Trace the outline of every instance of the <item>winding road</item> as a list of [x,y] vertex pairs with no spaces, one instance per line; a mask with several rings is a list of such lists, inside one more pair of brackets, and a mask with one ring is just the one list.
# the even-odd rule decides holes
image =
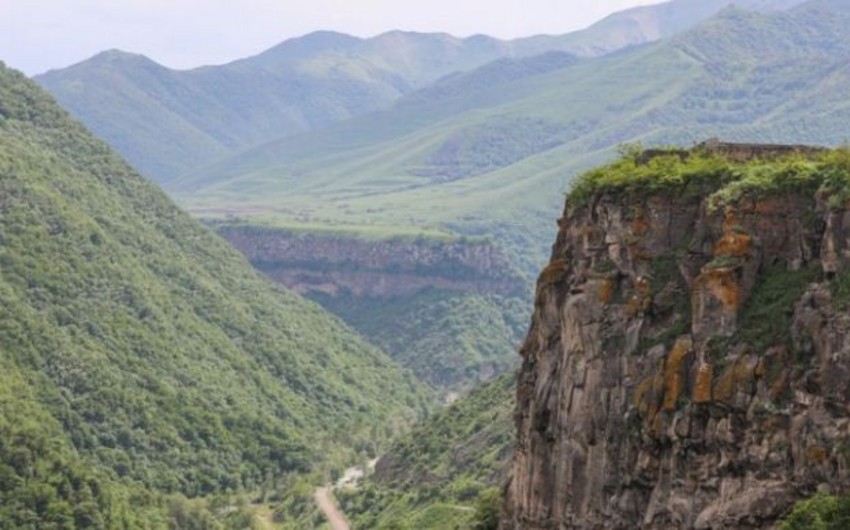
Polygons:
[[350,530],[350,527],[343,514],[338,509],[330,495],[330,487],[321,487],[316,489],[314,497],[316,502],[330,523],[332,530]]

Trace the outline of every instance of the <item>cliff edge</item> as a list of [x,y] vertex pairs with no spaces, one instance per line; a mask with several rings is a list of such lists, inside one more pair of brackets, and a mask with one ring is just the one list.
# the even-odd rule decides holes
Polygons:
[[631,153],[614,163],[581,176],[568,199],[550,261],[538,279],[533,321],[523,347],[515,417],[518,438],[500,523],[502,529],[675,529],[766,528],[788,513],[794,503],[818,490],[842,492],[850,485],[850,421],[850,315],[846,309],[850,300],[850,153],[843,150],[727,144],[714,141],[693,149]]

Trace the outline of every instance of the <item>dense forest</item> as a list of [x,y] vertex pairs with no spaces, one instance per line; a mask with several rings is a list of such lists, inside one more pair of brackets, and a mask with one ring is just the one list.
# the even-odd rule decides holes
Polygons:
[[425,413],[431,404],[430,393],[387,357],[321,308],[263,280],[236,251],[178,208],[61,110],[46,93],[20,74],[4,67],[0,71],[0,307],[0,350],[4,373],[1,451],[3,458],[2,505],[13,528],[40,520],[66,528],[72,518],[102,520],[105,526],[120,525],[123,505],[150,506],[153,519],[167,503],[161,495],[207,496],[256,489],[272,476],[340,466],[360,453],[372,454],[394,431]]

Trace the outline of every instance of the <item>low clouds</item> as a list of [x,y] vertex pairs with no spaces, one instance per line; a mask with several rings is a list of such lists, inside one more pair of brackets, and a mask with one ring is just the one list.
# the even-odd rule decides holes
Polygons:
[[330,29],[368,37],[392,29],[448,32],[459,36],[481,33],[507,38],[540,33],[563,33],[583,27],[611,12],[633,5],[653,3],[649,0],[466,0],[314,0],[304,1],[282,0],[45,0],[0,0],[0,60],[31,75],[81,61],[105,49],[115,48],[143,54],[169,67],[184,68],[225,62],[257,53],[286,39],[320,29]]

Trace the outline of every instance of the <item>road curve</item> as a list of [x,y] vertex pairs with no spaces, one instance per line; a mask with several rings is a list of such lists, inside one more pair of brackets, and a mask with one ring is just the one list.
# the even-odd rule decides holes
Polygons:
[[316,502],[330,523],[332,530],[350,530],[350,527],[343,514],[338,509],[336,505],[331,498],[329,487],[321,487],[316,489],[314,497]]

